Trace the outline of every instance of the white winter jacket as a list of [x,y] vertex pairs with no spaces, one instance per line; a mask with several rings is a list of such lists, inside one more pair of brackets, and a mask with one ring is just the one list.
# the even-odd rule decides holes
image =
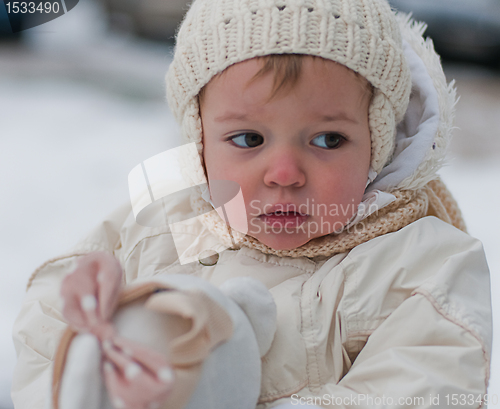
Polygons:
[[[282,258],[246,248],[236,251],[227,250],[219,255],[218,261],[180,265],[168,227],[146,228],[136,224],[130,209],[126,207],[116,212],[70,253],[49,261],[40,268],[33,279],[14,329],[14,338],[19,359],[14,378],[12,395],[17,409],[41,409],[48,390],[52,362],[58,341],[65,328],[60,311],[59,286],[64,275],[73,270],[80,255],[93,251],[107,251],[116,254],[124,269],[127,283],[161,274],[195,274],[218,285],[233,277],[250,276],[262,281],[274,296],[278,310],[278,329],[270,351],[264,358],[260,408],[270,407],[279,402],[308,402],[307,397],[316,397],[315,404],[327,407],[382,407],[378,403],[386,402],[388,407],[453,407],[451,399],[457,396],[467,396],[467,401],[459,407],[479,408],[487,387],[491,346],[491,316],[489,274],[481,243],[455,228],[433,217],[425,217],[395,233],[384,235],[358,246],[349,252],[321,260]],[[210,233],[191,231],[195,235]]]
[[[468,408],[484,407],[489,375],[492,333],[489,274],[481,242],[435,217],[424,217],[396,232],[383,235],[359,245],[350,251],[329,257],[291,258],[264,254],[255,249],[226,250],[208,260],[180,266],[169,227],[142,227],[136,223],[129,205],[125,206],[100,225],[89,237],[67,254],[47,262],[35,272],[14,329],[14,340],[19,360],[14,374],[12,394],[16,409],[42,409],[46,398],[54,355],[59,339],[66,327],[62,319],[59,290],[62,278],[74,269],[79,256],[94,251],[106,251],[114,254],[123,266],[126,283],[166,274],[193,274],[204,278],[217,285],[236,276],[251,276],[263,282],[274,296],[278,313],[278,329],[270,351],[263,359],[263,374],[259,409],[269,408],[281,403],[309,403],[324,407],[395,408],[459,407]],[[435,177],[435,172],[442,160],[450,130],[454,95],[441,78],[439,60],[422,41],[418,29],[404,23],[403,31],[415,85],[415,90],[406,121],[399,129],[396,156],[371,187],[387,192],[393,187],[411,189],[423,185]],[[189,200],[173,203],[168,212],[176,220],[186,219],[191,210]],[[206,228],[185,226],[184,234],[196,241],[211,234]]]

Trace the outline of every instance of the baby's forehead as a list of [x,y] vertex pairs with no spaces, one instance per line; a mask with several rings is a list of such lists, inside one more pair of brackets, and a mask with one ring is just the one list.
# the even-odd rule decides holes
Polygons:
[[273,75],[273,86],[269,96],[271,100],[280,93],[292,91],[300,79],[308,79],[304,74],[304,65],[312,65],[318,68],[326,68],[333,66],[342,70],[348,75],[353,77],[356,81],[351,83],[353,87],[360,87],[364,95],[368,95],[371,98],[373,94],[373,86],[365,77],[349,68],[335,61],[323,58],[318,56],[298,54],[271,54],[242,61],[226,68],[212,77],[206,85],[202,87],[198,95],[200,104],[202,102],[207,89],[214,83],[223,80],[229,75],[231,77],[236,67],[239,72],[233,74],[236,76],[241,76],[241,68],[244,64],[247,68],[251,65],[260,69],[246,82],[248,87],[257,80],[267,75]]

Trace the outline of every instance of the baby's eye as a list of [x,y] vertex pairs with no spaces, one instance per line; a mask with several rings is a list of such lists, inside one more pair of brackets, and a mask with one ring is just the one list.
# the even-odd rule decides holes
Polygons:
[[337,133],[329,133],[327,134],[323,134],[316,137],[311,141],[312,144],[319,147],[329,149],[335,149],[341,146],[344,141],[345,141],[345,137]]
[[264,140],[264,139],[261,135],[254,133],[245,133],[230,138],[234,144],[235,143],[238,146],[244,148],[251,148],[256,147],[262,144]]

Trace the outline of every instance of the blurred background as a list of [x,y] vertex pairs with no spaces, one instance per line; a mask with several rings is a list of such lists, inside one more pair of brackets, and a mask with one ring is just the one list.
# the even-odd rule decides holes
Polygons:
[[[165,101],[164,75],[172,58],[174,30],[188,7],[186,0],[82,0],[68,13],[43,25],[13,34],[3,0],[0,4],[0,178],[2,187],[0,225],[0,258],[2,262],[2,282],[0,288],[0,409],[13,409],[10,394],[11,379],[16,357],[11,338],[11,328],[21,305],[29,275],[44,261],[67,250],[116,207],[128,200],[127,175],[139,162],[179,144],[179,132]],[[500,239],[496,228],[500,227],[499,204],[500,147],[500,0],[392,0],[392,5],[430,23],[427,33],[434,38],[436,47],[443,57],[448,81],[454,79],[461,98],[457,108],[456,129],[449,162],[440,173],[461,206],[471,234],[483,241],[490,265],[493,294],[500,285]],[[494,350],[489,393],[500,396],[500,352]],[[500,346],[500,299],[493,298],[495,331],[494,346]],[[18,18],[12,25],[23,28],[23,18]]]

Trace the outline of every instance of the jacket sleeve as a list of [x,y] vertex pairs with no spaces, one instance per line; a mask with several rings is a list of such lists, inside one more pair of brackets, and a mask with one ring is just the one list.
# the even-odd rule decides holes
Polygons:
[[63,277],[74,270],[80,256],[93,251],[105,251],[113,253],[119,244],[119,237],[120,227],[130,212],[130,206],[124,206],[115,212],[83,241],[67,254],[48,261],[36,270],[31,277],[22,307],[13,328],[13,338],[17,356],[17,362],[14,372],[12,386],[12,398],[16,409],[43,409],[48,395],[53,360],[60,338],[66,327],[61,312],[59,293],[60,284]]
[[[366,266],[370,294],[396,293],[396,297],[383,296],[385,308],[390,311],[380,324],[366,334],[358,332],[358,341],[364,337],[366,343],[341,379],[325,380],[324,384],[307,388],[278,403],[309,404],[327,408],[480,408],[488,405],[487,389],[489,376],[492,328],[489,272],[481,242],[457,230],[432,220],[422,220],[410,235],[394,235],[378,243],[377,252],[379,257],[389,261],[381,268],[373,264],[373,257],[368,260]],[[356,298],[357,289],[349,302],[355,305],[341,324],[356,328],[369,304],[368,299]],[[429,272],[428,277],[415,286],[410,282],[411,277]],[[399,304],[389,305],[397,300],[398,292],[410,291]],[[356,329],[349,336],[355,340]],[[403,236],[412,239],[404,243]],[[364,285],[356,282],[355,289]]]

